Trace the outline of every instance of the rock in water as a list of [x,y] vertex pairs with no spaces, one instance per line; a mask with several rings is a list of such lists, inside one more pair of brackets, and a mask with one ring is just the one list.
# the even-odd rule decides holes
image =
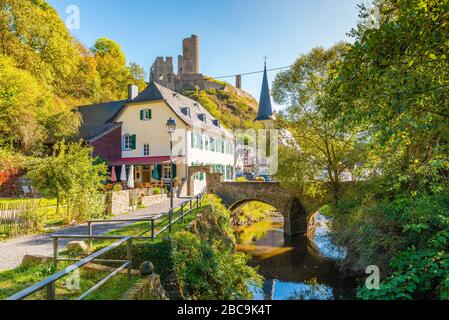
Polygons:
[[154,272],[154,266],[151,262],[147,261],[145,262],[143,262],[140,266],[140,272],[142,276],[148,276],[153,274]]

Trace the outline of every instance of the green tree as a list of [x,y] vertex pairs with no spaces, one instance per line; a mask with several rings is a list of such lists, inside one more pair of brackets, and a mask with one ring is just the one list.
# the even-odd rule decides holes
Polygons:
[[131,73],[130,69],[126,67],[126,58],[120,46],[115,42],[106,38],[101,38],[97,40],[92,49],[94,55],[97,62],[97,70],[99,74],[101,82],[101,99],[104,101],[123,99],[127,97],[127,86],[131,78]]
[[[371,166],[383,171],[387,178],[382,183],[384,189],[388,189],[392,194],[405,189],[416,194],[419,190],[428,191],[442,191],[447,185],[447,171],[449,167],[449,129],[447,125],[449,117],[449,59],[447,55],[449,44],[446,36],[449,31],[449,1],[445,0],[383,0],[377,2],[381,19],[380,28],[368,29],[362,24],[352,32],[356,41],[335,73],[328,90],[334,101],[325,107],[330,119],[337,119],[342,127],[358,128],[370,133],[372,162]],[[366,9],[362,7],[361,16],[366,15]]]
[[131,76],[130,83],[133,84],[137,85],[139,89],[139,91],[143,91],[146,87],[147,85],[146,81],[147,77],[147,74],[142,66],[134,62],[131,62],[128,67],[130,71]]
[[283,134],[283,144],[280,150],[280,157],[277,178],[286,185],[294,189],[299,189],[312,196],[321,195],[328,192],[332,194],[334,201],[338,202],[341,195],[343,176],[344,172],[354,168],[355,163],[360,160],[361,153],[357,146],[356,131],[342,133],[337,129],[323,115],[321,108],[328,103],[329,97],[325,90],[328,77],[335,64],[341,60],[348,47],[345,43],[340,43],[327,50],[320,48],[313,49],[309,54],[300,56],[289,70],[278,74],[273,85],[273,97],[277,103],[286,105],[287,109],[278,118],[276,124]]
[[73,221],[82,221],[89,218],[98,218],[104,215],[105,211],[103,200],[100,191],[103,188],[101,183],[104,179],[107,171],[106,166],[102,163],[95,164],[95,160],[91,156],[92,149],[84,146],[82,142],[66,144],[63,140],[55,145],[53,155],[49,157],[32,161],[28,174],[34,187],[45,196],[56,197],[58,201],[58,210],[60,204],[65,204],[65,220],[68,224]]
[[15,66],[12,59],[0,54],[0,144],[7,145],[26,153],[30,153],[35,150],[43,141],[68,136],[74,133],[78,128],[79,120],[76,114],[72,112],[63,102],[55,98],[48,86],[43,83],[39,83],[30,73]]
[[[376,264],[388,273],[381,285],[381,290],[370,291],[363,289],[359,290],[359,297],[366,299],[391,299],[448,298],[447,276],[448,262],[446,251],[448,240],[448,175],[449,169],[448,88],[449,65],[447,59],[449,23],[449,0],[379,0],[380,24],[378,28],[368,28],[362,22],[351,33],[355,38],[355,42],[334,71],[325,86],[330,101],[322,106],[322,110],[328,120],[337,124],[342,131],[360,130],[366,134],[367,156],[363,165],[372,172],[366,185],[346,199],[336,212],[335,235],[339,243],[349,248],[349,256],[345,263],[357,270],[363,270],[367,265]],[[360,16],[367,16],[367,9],[362,6]]]

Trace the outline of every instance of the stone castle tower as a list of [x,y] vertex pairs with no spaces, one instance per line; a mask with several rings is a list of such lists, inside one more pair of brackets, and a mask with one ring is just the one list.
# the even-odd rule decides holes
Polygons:
[[192,36],[183,40],[183,54],[178,56],[178,71],[176,75],[174,74],[173,57],[157,57],[151,68],[150,80],[158,83],[168,88],[176,91],[185,90],[192,90],[198,87],[203,90],[212,88],[219,89],[224,89],[223,85],[206,79],[200,72],[199,53],[199,39],[197,35],[192,35]]
[[202,90],[212,89],[225,90],[231,90],[238,95],[245,97],[252,98],[252,96],[241,89],[242,78],[240,75],[236,76],[236,88],[231,88],[222,82],[215,81],[211,78],[207,77],[200,73],[199,44],[199,39],[197,35],[191,35],[191,37],[184,39],[182,44],[183,48],[183,54],[178,56],[178,69],[176,75],[174,72],[173,57],[157,57],[151,68],[150,78],[150,82],[154,81],[174,91],[193,90],[197,87]]
[[199,74],[199,42],[198,36],[192,35],[191,37],[183,40],[183,55],[178,55],[178,75],[180,77],[184,74]]

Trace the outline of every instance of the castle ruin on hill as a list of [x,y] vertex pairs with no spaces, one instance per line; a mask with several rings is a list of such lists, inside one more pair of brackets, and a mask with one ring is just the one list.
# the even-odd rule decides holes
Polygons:
[[[178,56],[178,67],[177,74],[174,74],[173,57],[157,57],[151,68],[150,80],[160,84],[174,91],[193,90],[197,87],[202,90],[212,89],[229,90],[229,88],[223,83],[207,77],[200,73],[199,46],[199,39],[197,35],[192,35],[192,36],[183,40],[183,54]],[[236,76],[236,85],[233,89],[235,93],[241,96],[252,97],[247,93],[241,89],[241,76]]]

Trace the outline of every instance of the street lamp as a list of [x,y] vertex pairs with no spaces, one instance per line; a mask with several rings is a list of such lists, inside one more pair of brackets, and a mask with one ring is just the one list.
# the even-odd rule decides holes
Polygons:
[[170,137],[170,212],[172,212],[174,206],[173,201],[173,164],[172,153],[173,145],[172,136],[176,129],[176,123],[174,119],[170,117],[167,122],[166,125],[167,131]]

